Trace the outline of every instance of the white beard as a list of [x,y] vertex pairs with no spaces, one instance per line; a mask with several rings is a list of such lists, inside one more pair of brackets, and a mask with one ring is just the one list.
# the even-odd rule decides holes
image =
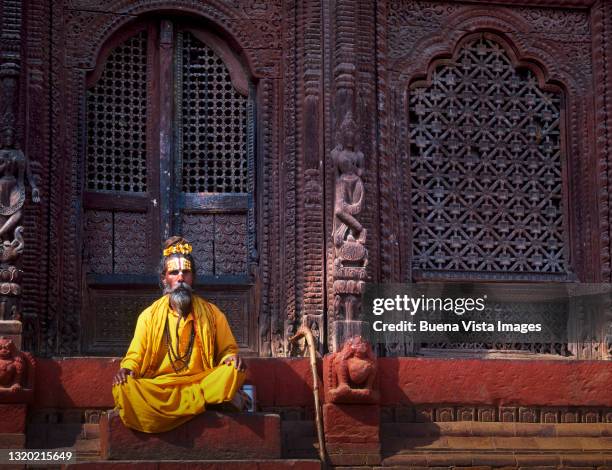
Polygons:
[[185,316],[190,313],[192,304],[192,288],[188,284],[184,283],[177,284],[173,290],[167,286],[164,290],[164,294],[170,293],[170,300],[171,304],[180,316]]

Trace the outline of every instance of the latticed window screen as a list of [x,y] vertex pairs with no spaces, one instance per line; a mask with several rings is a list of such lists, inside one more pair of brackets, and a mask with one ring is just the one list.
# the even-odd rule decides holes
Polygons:
[[216,193],[245,193],[249,191],[248,157],[247,152],[247,106],[248,98],[238,93],[232,84],[229,72],[225,64],[215,52],[188,32],[181,32],[178,39],[181,61],[179,73],[182,79],[181,123],[182,137],[182,191],[189,193],[205,192]]
[[101,76],[95,85],[87,91],[87,141],[86,186],[88,190],[99,191],[147,192],[146,155],[146,131],[147,37],[144,31],[125,41],[113,50],[106,62]]
[[532,273],[563,274],[568,272],[564,243],[562,172],[562,151],[561,94],[541,90],[532,71],[515,69],[503,47],[495,41],[481,37],[464,45],[455,59],[435,68],[430,86],[411,86],[409,101],[410,160],[413,239],[413,269],[425,271],[501,272],[510,273]]

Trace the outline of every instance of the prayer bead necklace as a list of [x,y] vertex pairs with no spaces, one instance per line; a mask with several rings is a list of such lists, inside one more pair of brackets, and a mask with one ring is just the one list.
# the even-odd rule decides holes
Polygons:
[[[188,347],[184,355],[180,355],[180,345],[179,330],[180,316],[177,320],[176,333],[176,352],[173,348],[171,338],[168,317],[167,315],[165,325],[165,335],[168,357],[172,367],[177,374],[188,367],[189,361],[193,350],[195,335],[195,328],[193,320],[191,326],[190,340],[189,341]],[[174,365],[176,361],[178,365]],[[179,367],[178,367],[181,363],[183,364]]]

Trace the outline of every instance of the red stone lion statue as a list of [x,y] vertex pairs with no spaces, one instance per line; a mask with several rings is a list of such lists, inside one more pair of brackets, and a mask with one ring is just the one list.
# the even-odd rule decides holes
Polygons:
[[330,388],[328,397],[331,402],[338,403],[376,403],[379,399],[379,391],[374,389],[377,370],[376,358],[370,345],[360,335],[346,340],[341,351],[335,354],[331,367]]

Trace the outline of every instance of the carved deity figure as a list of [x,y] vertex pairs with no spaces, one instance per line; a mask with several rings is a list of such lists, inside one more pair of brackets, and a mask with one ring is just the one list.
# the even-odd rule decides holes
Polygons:
[[334,355],[331,367],[331,386],[329,392],[329,401],[336,403],[374,403],[379,401],[379,392],[375,388],[375,381],[377,370],[376,358],[370,345],[360,336],[356,336],[347,340],[340,351]]
[[19,352],[12,340],[5,337],[0,337],[0,389],[9,389],[14,392],[21,390],[22,388],[26,370],[26,364],[23,353]]
[[363,171],[364,157],[363,153],[355,149],[355,143],[356,125],[349,111],[342,122],[339,133],[340,142],[332,152],[331,156],[336,168],[334,222],[333,240],[337,251],[341,258],[351,261],[359,261],[364,259],[366,255],[365,246],[366,230],[354,216],[361,212],[364,204],[364,186],[361,177]]
[[334,308],[335,317],[347,320],[357,320],[360,313],[360,298],[366,276],[365,268],[367,264],[366,230],[356,217],[362,210],[365,202],[362,176],[364,163],[364,154],[356,149],[356,137],[357,127],[351,113],[347,112],[340,126],[338,133],[338,146],[330,153],[335,166],[335,198],[334,205],[333,242],[335,249],[334,272],[334,289],[335,293]]
[[40,193],[31,172],[29,161],[22,151],[16,148],[13,128],[5,128],[2,132],[2,149],[0,149],[0,238],[3,242],[4,249],[10,247],[13,240],[18,238],[17,230],[23,214],[23,206],[25,202],[26,192],[25,184],[29,183],[32,188],[32,200],[36,203],[40,203]]

